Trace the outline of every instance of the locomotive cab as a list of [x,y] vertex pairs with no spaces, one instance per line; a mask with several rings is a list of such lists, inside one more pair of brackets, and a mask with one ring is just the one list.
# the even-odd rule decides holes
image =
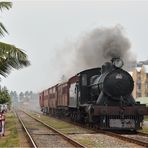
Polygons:
[[95,100],[91,97],[90,88],[90,83],[92,79],[92,77],[97,76],[101,74],[101,69],[99,68],[94,68],[94,69],[82,71],[83,72],[79,73],[75,76],[69,79],[69,90],[70,94],[69,92],[70,98],[69,107],[74,107],[79,108],[80,106],[84,106],[84,104],[93,103],[94,101]]

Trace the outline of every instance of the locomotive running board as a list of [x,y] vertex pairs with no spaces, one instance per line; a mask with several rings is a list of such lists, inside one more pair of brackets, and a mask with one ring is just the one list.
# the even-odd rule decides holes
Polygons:
[[113,106],[115,107],[111,106],[102,106],[94,105],[93,108],[94,112],[93,113],[94,117],[96,114],[96,116],[101,115],[116,115],[120,114],[129,115],[148,115],[148,107],[140,105],[135,106],[121,107],[116,106],[118,107]]

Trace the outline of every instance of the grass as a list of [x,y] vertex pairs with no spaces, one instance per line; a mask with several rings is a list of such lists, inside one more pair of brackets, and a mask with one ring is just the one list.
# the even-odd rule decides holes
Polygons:
[[84,129],[79,127],[75,126],[72,124],[62,121],[58,119],[53,118],[48,116],[40,115],[40,116],[36,114],[32,113],[31,115],[35,117],[49,125],[55,128],[56,129],[57,129],[63,133],[65,134],[70,133],[80,132],[82,130],[83,133]]
[[148,116],[144,116],[144,120],[147,121],[148,121]]
[[148,133],[148,127],[143,127],[143,129],[141,130],[138,131],[141,132]]
[[88,147],[93,147],[91,146],[95,147],[98,146],[96,147],[100,147],[100,144],[99,146],[94,144],[96,143],[92,141],[91,142],[89,137],[88,137],[84,138],[78,138],[80,139],[76,138],[74,139],[78,140],[79,143],[83,143],[82,144],[87,146]]
[[17,132],[16,123],[16,118],[13,113],[10,112],[5,114],[6,118],[5,127],[5,135],[4,137],[0,137],[0,147],[19,147],[19,137]]
[[100,142],[98,138],[97,142],[98,141],[97,143],[95,138],[92,140],[90,137],[90,136],[84,138],[79,136],[77,137],[72,138],[74,139],[83,145],[84,145],[89,148],[95,147],[98,148],[103,147],[101,148],[105,147],[104,145],[101,141]]
[[[138,131],[142,132],[147,133],[148,133],[148,126],[146,125],[142,127],[144,129]],[[148,121],[148,116],[144,116],[144,121]]]
[[74,126],[70,124],[63,121],[58,122],[60,121],[57,119],[53,119],[55,118],[50,117],[50,120],[48,116],[43,116],[42,114],[39,118],[39,116],[35,116],[33,113],[32,115],[36,117],[42,121],[43,121],[49,125],[50,125],[55,128],[61,130],[59,129],[63,130],[64,128],[64,131],[61,131],[65,133],[70,132],[68,131],[72,128],[74,128]]

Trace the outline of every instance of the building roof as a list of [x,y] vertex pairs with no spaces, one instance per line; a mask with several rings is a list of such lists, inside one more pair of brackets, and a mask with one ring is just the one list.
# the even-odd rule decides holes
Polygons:
[[144,71],[146,73],[148,73],[148,65],[143,65]]

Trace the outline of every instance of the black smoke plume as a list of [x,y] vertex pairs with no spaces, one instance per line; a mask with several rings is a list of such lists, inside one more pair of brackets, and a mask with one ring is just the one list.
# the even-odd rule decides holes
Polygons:
[[101,28],[97,28],[89,32],[84,34],[81,38],[79,38],[77,42],[69,44],[67,47],[62,50],[59,51],[58,55],[58,59],[60,59],[60,61],[58,61],[58,66],[60,62],[60,66],[62,69],[62,74],[69,77],[69,76],[73,75],[82,70],[95,67],[100,67],[104,62],[109,61],[114,57],[118,57],[122,58],[125,64],[125,69],[127,68],[128,70],[127,65],[136,61],[135,58],[131,52],[130,48],[131,46],[129,39],[126,36],[124,31],[122,27],[120,25],[110,28],[104,28],[106,27]]

